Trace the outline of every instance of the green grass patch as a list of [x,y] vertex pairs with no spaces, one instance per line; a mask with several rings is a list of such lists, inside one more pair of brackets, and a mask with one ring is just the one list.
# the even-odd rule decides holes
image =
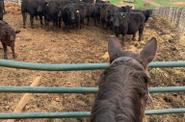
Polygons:
[[139,9],[142,8],[143,8],[144,4],[144,0],[135,0],[135,4],[134,2],[135,6],[135,8]]
[[172,6],[172,1],[168,0],[154,0],[152,1],[163,6],[168,6],[168,7]]
[[[144,2],[144,0],[135,0],[135,4],[134,2],[136,8],[143,8]],[[112,4],[117,5],[118,5],[123,1],[125,1],[123,0],[109,0]],[[126,1],[132,1],[134,0],[124,0]]]
[[[153,0],[153,2],[154,2],[161,5],[161,6],[168,7],[180,7],[180,6],[173,4],[176,2],[185,2],[184,0],[174,0],[176,1],[172,0]],[[181,5],[181,7],[182,7],[182,6]]]
[[123,0],[109,0],[112,4],[117,5]]
[[[176,5],[174,3],[174,0],[152,0],[153,2],[158,4],[164,7],[181,7]],[[144,6],[144,0],[135,0],[135,4],[134,2],[135,6],[135,8],[140,9],[142,9]],[[109,0],[112,4],[117,5],[119,5],[121,2],[126,1],[134,1],[132,0]],[[157,7],[157,6],[150,4],[148,4],[150,5],[146,7],[149,8],[153,8]],[[176,0],[175,2],[185,2],[185,0]]]

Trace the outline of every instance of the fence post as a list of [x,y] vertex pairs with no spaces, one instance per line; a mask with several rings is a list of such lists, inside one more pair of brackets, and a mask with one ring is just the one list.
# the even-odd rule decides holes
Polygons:
[[179,22],[178,27],[179,27],[181,32],[184,33],[185,33],[185,9],[182,9],[181,14],[179,20]]
[[161,7],[157,9],[156,10],[156,14],[158,14],[162,16],[162,17],[168,19],[172,24],[173,22],[173,24],[177,29],[178,27],[179,32],[182,34],[184,34],[185,32],[185,9],[181,8],[165,7]]
[[182,9],[183,11],[182,7],[180,10],[179,8],[179,14],[178,12],[177,18],[176,27],[179,27],[180,23],[181,16],[182,14]]

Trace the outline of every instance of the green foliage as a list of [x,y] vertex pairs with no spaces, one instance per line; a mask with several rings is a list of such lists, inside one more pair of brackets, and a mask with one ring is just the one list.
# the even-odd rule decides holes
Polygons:
[[122,1],[120,0],[109,0],[112,4],[117,5]]
[[177,2],[185,2],[184,0],[153,0],[154,2],[161,5],[161,6],[168,7],[180,7],[174,3]]
[[135,6],[135,8],[143,8],[144,2],[144,0],[135,0],[135,4],[134,2]]
[[[158,5],[166,7],[181,7],[183,6],[178,6],[178,5],[174,3],[176,2],[185,2],[185,0],[148,0],[154,3],[155,3],[157,4],[156,5],[154,4],[152,4],[152,3],[147,6],[149,8],[154,8],[158,6],[156,6],[158,4]],[[143,8],[144,6],[144,0],[109,0],[112,4],[117,5],[118,5],[123,1],[134,1],[135,7],[136,8]]]

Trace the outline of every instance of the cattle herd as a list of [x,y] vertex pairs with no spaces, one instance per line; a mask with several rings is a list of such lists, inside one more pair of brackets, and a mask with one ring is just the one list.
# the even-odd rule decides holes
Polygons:
[[[21,10],[23,21],[23,27],[26,28],[26,24],[27,16],[28,14],[30,17],[30,24],[33,29],[34,25],[34,20],[37,20],[39,18],[41,26],[48,28],[52,22],[53,28],[61,28],[63,24],[65,29],[81,29],[85,25],[89,25],[90,20],[92,20],[95,26],[101,26],[114,32],[115,35],[118,36],[121,34],[123,35],[123,41],[125,38],[125,34],[129,34],[133,35],[133,40],[135,40],[136,34],[139,31],[139,42],[142,38],[145,23],[152,14],[152,10],[148,9],[144,10],[133,9],[131,6],[126,6],[118,7],[108,2],[97,0],[95,4],[93,0],[22,0],[21,6]],[[10,46],[13,52],[13,57],[15,58],[14,46],[16,33],[20,32],[15,30],[9,26],[4,20],[3,22],[3,16],[5,12],[4,0],[0,0],[0,39],[3,46],[4,52],[4,58],[7,58],[7,46]]]

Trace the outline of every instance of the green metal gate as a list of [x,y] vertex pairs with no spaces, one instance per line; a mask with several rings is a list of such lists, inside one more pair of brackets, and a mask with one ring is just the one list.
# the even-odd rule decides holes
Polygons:
[[[35,63],[23,62],[4,60],[0,60],[0,65],[1,67],[5,67],[23,69],[33,70],[52,71],[67,71],[88,70],[99,70],[105,69],[110,66],[109,65],[108,63],[104,63],[98,64],[100,63],[88,64],[41,64]],[[98,89],[97,87],[40,87],[20,86],[0,86],[0,92],[4,92],[23,93],[75,93],[79,94],[84,93],[96,93]],[[90,116],[90,112],[53,112],[43,113],[33,112],[31,113],[0,113],[0,119],[17,119],[38,118],[77,118],[88,117]],[[169,61],[167,62],[153,62],[149,64],[149,67],[154,68],[170,68],[181,67],[185,67],[185,61]],[[149,89],[150,93],[159,93],[180,92],[185,92],[185,86],[176,86],[172,87],[152,87]],[[146,115],[151,115],[156,114],[154,115],[164,114],[181,113],[185,113],[185,108],[171,108],[169,109],[148,110],[144,111]]]

